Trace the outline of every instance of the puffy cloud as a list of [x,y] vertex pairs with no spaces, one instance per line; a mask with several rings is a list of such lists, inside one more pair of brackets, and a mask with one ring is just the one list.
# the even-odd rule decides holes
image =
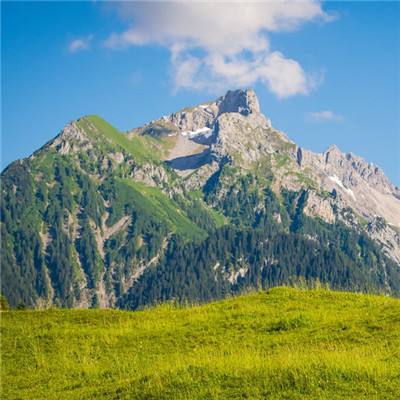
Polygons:
[[315,112],[309,112],[306,116],[306,120],[313,122],[324,122],[328,121],[339,122],[343,121],[344,117],[341,115],[335,114],[333,111],[327,110],[323,111]]
[[260,79],[267,83],[271,91],[275,93],[279,97],[286,97],[298,94],[307,94],[310,90],[314,89],[317,84],[317,80],[310,75],[306,74],[300,64],[294,60],[286,58],[279,52],[273,52],[266,58],[265,63],[260,72]]
[[325,22],[333,18],[324,12],[319,1],[315,0],[292,1],[283,0],[270,2],[228,2],[216,1],[209,3],[198,1],[174,2],[123,2],[112,5],[123,19],[127,21],[130,27],[121,33],[112,33],[104,43],[108,48],[122,48],[131,45],[135,46],[156,44],[170,49],[173,82],[176,89],[182,88],[215,91],[229,87],[247,86],[259,81],[264,82],[274,94],[282,98],[298,94],[306,94],[316,86],[316,80],[305,72],[298,62],[286,57],[280,52],[271,50],[268,32],[294,31],[307,22],[317,20]]
[[71,53],[75,53],[81,51],[88,50],[90,47],[92,39],[92,35],[88,35],[90,36],[75,39],[70,42],[68,46],[68,51]]

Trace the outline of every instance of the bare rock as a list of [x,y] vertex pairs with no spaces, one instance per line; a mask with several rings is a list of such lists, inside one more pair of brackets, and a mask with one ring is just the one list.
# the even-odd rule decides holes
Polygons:
[[226,95],[217,100],[217,104],[219,109],[219,114],[226,113],[238,113],[246,116],[252,113],[260,113],[260,108],[258,99],[254,91],[250,89],[246,90],[240,90],[228,91]]
[[308,196],[307,203],[304,209],[304,213],[309,216],[314,217],[319,217],[323,220],[329,223],[333,223],[335,220],[335,215],[333,211],[331,202],[327,199],[325,199],[318,195],[314,191],[310,191]]

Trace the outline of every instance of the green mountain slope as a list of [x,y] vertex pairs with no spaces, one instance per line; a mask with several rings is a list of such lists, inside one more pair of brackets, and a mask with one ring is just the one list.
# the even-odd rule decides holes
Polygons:
[[189,399],[244,399],[398,399],[400,392],[400,360],[398,354],[400,343],[400,300],[385,297],[317,290],[303,290],[284,288],[276,288],[265,292],[259,292],[202,306],[176,307],[169,304],[141,312],[127,312],[107,310],[63,310],[3,312],[1,320],[2,330],[2,377],[3,397],[9,399]]
[[101,147],[106,139],[111,145],[117,145],[128,154],[134,157],[136,161],[140,162],[151,161],[156,162],[160,160],[155,151],[154,153],[155,146],[154,139],[153,141],[147,136],[140,137],[140,136],[130,139],[127,138],[126,134],[120,132],[100,117],[95,115],[82,118],[78,121],[77,125]]
[[168,197],[156,187],[150,187],[140,182],[136,182],[125,178],[122,183],[129,186],[132,190],[130,200],[137,211],[139,212],[156,218],[164,224],[171,232],[179,234],[186,238],[195,240],[198,239],[204,239],[206,236],[206,232],[197,226],[182,210],[180,206]]

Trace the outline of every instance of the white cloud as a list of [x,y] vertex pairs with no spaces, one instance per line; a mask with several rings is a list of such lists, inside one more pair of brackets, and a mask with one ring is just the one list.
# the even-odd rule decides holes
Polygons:
[[70,42],[68,46],[68,51],[71,53],[75,53],[81,51],[88,50],[90,47],[92,39],[92,35],[91,35],[84,37],[75,39]]
[[323,111],[315,112],[309,112],[306,116],[306,120],[313,122],[325,122],[330,121],[335,122],[339,122],[343,121],[344,117],[341,115],[335,114],[333,111],[327,110]]
[[111,5],[128,23],[130,27],[121,33],[112,33],[104,43],[108,48],[119,48],[155,44],[169,49],[171,53],[171,69],[174,86],[177,90],[181,88],[216,91],[229,87],[248,86],[260,81],[266,84],[271,91],[281,98],[308,93],[317,85],[318,81],[306,72],[297,61],[286,57],[280,52],[271,50],[268,32],[292,31],[297,29],[305,23],[318,20],[324,22],[330,21],[332,17],[323,11],[321,4],[318,0],[305,0],[297,1],[282,0],[271,2],[228,2],[216,1],[207,3],[199,1],[171,2],[124,2]]

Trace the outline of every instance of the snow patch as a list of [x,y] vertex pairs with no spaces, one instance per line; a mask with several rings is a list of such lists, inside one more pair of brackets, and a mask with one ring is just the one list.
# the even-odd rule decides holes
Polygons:
[[345,188],[343,184],[339,178],[335,175],[331,176],[329,176],[329,179],[335,183],[342,188],[345,189]]
[[355,201],[356,199],[355,195],[354,193],[351,189],[345,188],[346,192],[351,195],[351,196]]
[[194,131],[183,131],[180,133],[184,136],[188,136],[189,138],[193,138],[200,135],[204,135],[206,137],[210,136],[212,133],[212,129],[211,129],[207,127],[202,127],[204,128],[200,128]]
[[331,176],[329,176],[329,179],[335,183],[340,187],[347,193],[355,200],[356,200],[356,198],[354,192],[350,189],[345,187],[340,179],[335,175]]

